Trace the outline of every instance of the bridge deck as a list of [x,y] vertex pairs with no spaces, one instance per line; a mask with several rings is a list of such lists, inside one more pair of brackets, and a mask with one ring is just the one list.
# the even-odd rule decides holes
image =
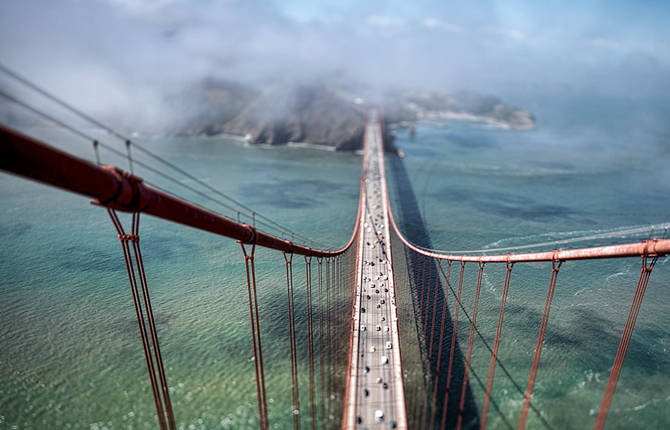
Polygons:
[[345,425],[346,429],[407,428],[399,344],[399,337],[393,278],[388,219],[384,194],[386,188],[385,179],[382,173],[382,137],[380,125],[372,117],[366,128],[366,145],[364,167],[366,171],[360,231],[357,259],[357,279],[352,344],[352,351]]

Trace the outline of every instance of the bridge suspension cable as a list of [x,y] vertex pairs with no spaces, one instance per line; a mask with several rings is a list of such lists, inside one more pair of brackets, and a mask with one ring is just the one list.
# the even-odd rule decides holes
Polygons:
[[[101,165],[98,152],[98,147],[103,148],[112,153],[122,158],[127,157],[127,154],[110,145],[105,143],[78,129],[38,109],[33,106],[18,99],[0,90],[0,96],[1,96],[17,104],[39,116],[54,123],[76,135],[93,143],[96,154],[97,165]],[[213,202],[226,209],[238,214],[238,221],[240,213],[238,209],[218,199],[214,198],[210,195],[183,182],[144,162],[135,159],[134,163],[155,174],[205,199]],[[264,221],[266,218],[253,212],[248,217],[253,220],[253,223],[267,228],[271,231],[275,231],[285,235],[286,234],[300,238],[309,243],[314,244],[313,241],[277,224]],[[173,195],[192,204],[200,206],[208,210],[213,210],[203,205],[196,203],[186,198],[146,180],[144,182],[160,190]],[[254,219],[257,215],[259,220]]]
[[[543,426],[550,428],[550,424],[532,402],[554,294],[562,261],[574,260],[637,257],[642,259],[642,269],[596,420],[595,430],[603,429],[650,277],[658,257],[670,254],[670,239],[652,239],[637,243],[535,253],[481,255],[445,254],[420,248],[408,241],[402,234],[393,218],[385,178],[383,152],[379,151],[379,142],[368,161],[366,144],[356,225],[349,241],[343,248],[333,251],[312,248],[279,238],[190,203],[165,192],[120,169],[91,163],[0,126],[0,169],[88,196],[107,208],[121,240],[151,386],[160,428],[174,428],[174,418],[139,245],[139,216],[141,212],[238,240],[242,247],[245,264],[260,429],[270,428],[263,362],[263,353],[254,254],[256,245],[283,252],[286,271],[289,351],[291,381],[291,419],[295,429],[301,426],[298,353],[295,289],[293,266],[293,254],[305,256],[305,283],[308,307],[308,353],[310,364],[310,426],[333,427],[342,403],[338,388],[346,385],[349,394],[349,379],[342,376],[341,338],[350,335],[348,373],[352,372],[352,363],[366,353],[353,343],[362,327],[353,321],[366,310],[353,305],[361,298],[358,286],[369,279],[345,280],[356,287],[343,289],[343,269],[362,275],[364,242],[362,217],[369,219],[379,246],[374,258],[390,260],[388,267],[389,298],[394,306],[398,303],[398,315],[390,316],[399,323],[392,353],[404,356],[404,373],[398,372],[401,409],[402,427],[432,428],[440,418],[440,429],[458,428],[478,418],[476,407],[469,402],[469,379],[474,378],[485,392],[484,412],[488,414],[489,404],[499,413],[504,424],[511,427],[501,408],[491,397],[495,369],[498,365],[524,398],[517,429],[524,430],[532,409]],[[518,262],[551,262],[551,274],[525,392],[510,375],[499,356],[505,308],[513,265]],[[494,263],[505,264],[506,271],[493,348],[486,341],[476,324],[484,267]],[[490,356],[488,379],[485,385],[472,365],[475,335],[482,340]],[[311,339],[316,329],[311,322],[311,257],[316,257],[318,265],[318,349]],[[470,289],[464,289],[464,274],[475,262],[477,266],[474,304],[469,314],[464,302]],[[383,197],[376,218],[370,211],[366,188],[368,166],[376,180],[369,190]],[[458,325],[470,324],[467,352],[464,361],[458,343]],[[117,217],[115,210],[132,212],[132,232],[127,236]],[[457,292],[449,282],[454,261],[460,264]],[[352,305],[352,321],[347,324],[339,307],[342,302]],[[448,293],[456,299],[454,318],[449,324]],[[450,337],[448,363],[441,343]],[[319,378],[313,368],[316,362],[311,350],[318,351]],[[355,393],[351,402],[346,398],[348,408],[358,408]],[[440,308],[442,312],[438,341],[436,327]],[[487,416],[479,420],[480,430],[485,428]],[[317,383],[321,402],[315,406]],[[140,167],[142,162],[133,157],[132,164]],[[441,261],[447,261],[447,272],[443,271]],[[377,274],[369,266],[367,274]],[[435,341],[440,343],[435,357]],[[354,255],[354,242],[359,244]],[[133,243],[133,255],[129,243]]]
[[261,336],[261,331],[259,317],[257,293],[255,265],[255,249],[256,245],[252,244],[250,252],[248,254],[244,243],[240,242],[244,258],[248,291],[250,323],[252,334],[252,339],[256,380],[256,384],[259,420],[261,430],[267,430],[269,427],[267,407],[266,389],[264,373]]
[[[96,158],[100,158],[96,147],[99,146],[123,158],[127,158],[132,172],[132,164],[137,164],[150,171],[182,187],[231,211],[239,217],[243,213],[251,223],[262,225],[278,232],[314,245],[319,245],[311,239],[304,236],[260,213],[190,173],[182,168],[135,142],[127,136],[73,106],[24,77],[0,63],[0,71],[11,78],[84,120],[122,141],[125,146],[125,153],[108,144],[104,144],[97,139],[69,124],[15,97],[0,89],[0,96],[17,104],[35,114],[56,124],[93,144],[96,154]],[[137,150],[163,165],[175,171],[209,191],[237,206],[237,208],[218,199],[213,198],[210,194],[200,191],[165,173],[161,170],[141,162],[131,156],[131,146]]]
[[641,227],[624,227],[612,229],[598,233],[592,233],[570,238],[505,247],[486,248],[466,250],[457,250],[451,251],[424,247],[414,244],[415,246],[423,251],[439,254],[449,255],[474,254],[482,254],[494,252],[515,251],[526,249],[554,247],[561,245],[621,237],[636,236],[647,236],[650,240],[655,232],[663,231],[662,239],[667,238],[667,234],[670,229],[670,223],[662,223]]
[[[254,253],[256,245],[280,251],[284,254],[287,267],[287,301],[289,312],[289,333],[293,397],[292,418],[297,429],[300,425],[297,327],[295,321],[297,309],[294,289],[293,254],[305,256],[309,310],[311,314],[311,258],[316,256],[319,268],[319,345],[321,413],[318,417],[315,395],[314,345],[308,346],[310,355],[310,418],[312,428],[332,427],[342,407],[341,396],[335,391],[344,384],[344,373],[340,370],[347,357],[341,355],[340,339],[347,335],[348,324],[344,324],[340,314],[331,310],[352,297],[353,290],[342,287],[341,262],[347,261],[349,271],[353,265],[352,250],[358,236],[361,212],[360,197],[356,223],[349,241],[339,250],[316,249],[294,243],[256,229],[255,225],[242,224],[162,190],[121,169],[99,165],[98,147],[107,149],[107,145],[94,139],[74,127],[64,124],[81,137],[94,142],[97,164],[78,158],[0,125],[0,169],[90,197],[98,205],[107,207],[121,239],[146,362],[160,429],[174,429],[174,417],[164,368],[139,246],[139,216],[141,212],[238,240],[241,244],[245,260],[251,331],[250,341],[253,350],[257,392],[259,425],[263,429],[269,428],[268,403],[263,362],[263,352]],[[115,210],[131,212],[133,216],[133,234],[127,235],[123,230]],[[134,266],[130,258],[129,242],[133,242],[136,254]],[[132,158],[133,165],[144,167],[145,162]],[[114,148],[108,147],[120,156],[126,155]],[[247,253],[246,245],[251,245],[251,252]],[[361,190],[364,182],[364,172],[361,179]],[[325,260],[325,276],[322,269]]]
[[[160,428],[174,430],[176,428],[173,410],[157,333],[153,310],[151,304],[146,275],[139,242],[139,233],[140,215],[137,211],[132,213],[132,225],[130,235],[126,233],[114,209],[108,208],[109,215],[116,229],[121,243],[127,272],[131,288],[132,296],[146,363],[150,378],[150,382]],[[133,255],[131,255],[129,243],[132,243]]]
[[[405,282],[409,283],[408,300],[418,304],[408,322],[417,327],[415,341],[407,341],[410,348],[426,351],[428,366],[420,367],[415,371],[424,374],[412,383],[415,390],[428,390],[423,380],[433,378],[436,384],[443,379],[438,370],[430,366],[432,360],[430,343],[434,334],[425,322],[429,312],[435,312],[436,306],[426,306],[427,297],[425,291],[431,288],[430,275],[426,281],[426,259],[437,262],[447,261],[450,267],[452,262],[460,262],[461,268],[457,293],[453,291],[447,277],[445,287],[452,291],[456,299],[456,309],[452,327],[451,351],[444,388],[441,429],[447,428],[446,416],[450,416],[449,427],[461,428],[464,423],[465,404],[468,393],[467,382],[468,372],[474,373],[471,362],[473,336],[476,332],[491,354],[487,385],[478,380],[485,391],[484,414],[488,414],[489,404],[496,406],[491,396],[495,368],[498,364],[521,393],[521,389],[506,370],[498,355],[505,304],[510,286],[510,277],[513,264],[517,262],[550,262],[552,267],[548,290],[526,390],[523,394],[522,412],[517,429],[522,430],[526,427],[529,410],[533,410],[544,427],[551,428],[543,414],[533,406],[532,398],[547,327],[553,295],[556,288],[559,269],[563,261],[576,260],[634,257],[642,258],[642,269],[629,315],[613,365],[594,429],[599,430],[603,427],[634,327],[647,283],[655,262],[659,256],[670,254],[670,240],[651,238],[643,242],[577,249],[527,253],[482,255],[473,254],[516,250],[611,237],[612,233],[594,234],[584,237],[513,247],[450,252],[443,252],[417,246],[404,237],[394,219],[387,192],[386,196],[390,222],[396,242],[410,258]],[[493,349],[488,345],[476,326],[476,320],[483,268],[486,263],[506,263],[506,272]],[[479,265],[472,315],[467,317],[471,322],[466,359],[458,376],[462,382],[455,405],[457,405],[455,419],[452,413],[451,381],[454,377],[454,351],[457,343],[456,334],[460,309],[467,315],[461,296],[464,270],[467,263],[475,263]],[[425,427],[426,414],[412,413],[413,426]],[[621,229],[618,233],[627,235],[645,232],[649,229]],[[479,422],[480,430],[485,428],[488,416],[483,416]],[[416,410],[420,405],[421,397],[407,407]],[[511,428],[505,416],[501,413],[502,421]],[[425,410],[428,399],[424,395],[423,400]],[[439,391],[433,389],[433,396],[437,398]],[[651,259],[651,264],[647,264],[647,259]],[[397,248],[393,256],[398,254]],[[669,227],[664,224],[661,228]]]
[[[491,346],[478,327],[475,325],[475,332],[479,340],[491,355],[492,359],[495,355],[495,366],[498,366],[520,395],[524,395],[524,388],[519,385],[505,365],[498,356],[497,350]],[[456,301],[456,306],[463,315],[467,321],[471,323],[472,319],[465,306],[449,281],[450,275],[448,271],[443,271],[440,265],[440,272],[445,278],[445,288]],[[529,405],[530,409],[534,412],[545,428],[550,429],[552,428],[532,402]],[[489,395],[485,395],[485,406],[487,398],[490,404],[494,406],[509,429],[514,428],[508,422],[493,400]],[[511,276],[511,271],[514,263],[508,263],[506,266],[506,273],[505,280],[507,283],[507,290],[509,290],[509,280],[507,273]],[[498,336],[498,343],[500,342],[500,338],[502,331],[502,318],[499,312],[500,332]],[[448,266],[447,270],[449,270],[453,260],[447,260]],[[485,420],[483,416],[484,410],[484,405],[482,411],[482,421],[485,426]],[[482,388],[488,392],[488,387],[482,384]],[[494,373],[489,372],[489,378],[493,378]],[[471,366],[470,370],[474,375],[474,370]],[[506,297],[503,292],[503,297],[506,302]],[[480,423],[480,429],[485,429]],[[445,302],[446,304],[447,295],[445,295]],[[442,261],[438,259],[438,264]]]

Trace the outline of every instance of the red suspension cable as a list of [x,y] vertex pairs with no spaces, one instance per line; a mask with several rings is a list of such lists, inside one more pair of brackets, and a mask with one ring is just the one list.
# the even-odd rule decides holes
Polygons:
[[[447,312],[448,296],[450,285],[450,277],[452,261],[448,261],[448,264],[445,276],[444,298],[443,303],[441,325],[439,339],[438,355],[436,365],[436,371],[433,390],[431,413],[429,429],[433,429],[435,420],[438,388],[440,377],[439,373],[440,369],[442,351],[444,331]],[[440,264],[438,259],[438,265]]]
[[319,356],[320,366],[319,368],[320,372],[320,393],[321,401],[320,405],[322,425],[326,422],[325,407],[325,376],[324,359],[325,355],[324,348],[324,318],[322,294],[323,292],[323,258],[317,258],[318,266],[318,290],[319,298],[318,302],[319,308],[319,338],[320,352]]
[[309,385],[311,428],[312,430],[316,430],[315,388],[314,354],[312,311],[312,289],[311,291],[312,282],[311,265],[312,257],[304,256],[306,272],[307,307],[308,319],[308,346],[309,368]]
[[338,310],[338,295],[337,272],[337,266],[338,260],[336,256],[332,262],[332,270],[331,272],[332,280],[331,284],[333,292],[332,306],[334,311],[333,322],[333,342],[331,362],[331,368],[332,376],[331,386],[333,397],[335,393],[335,373],[336,365],[335,361],[337,350],[338,328],[339,315]]
[[331,388],[332,378],[331,347],[331,342],[332,338],[331,333],[331,287],[330,264],[330,259],[326,259],[326,264],[325,273],[326,281],[325,285],[326,291],[326,340],[327,344],[326,349],[326,392],[327,396],[326,403],[327,422],[330,422],[331,412],[332,412],[331,408],[332,386]]
[[333,410],[336,404],[336,392],[335,388],[337,380],[336,370],[337,366],[336,361],[338,348],[339,326],[339,314],[338,310],[339,300],[339,293],[337,279],[338,261],[337,257],[332,259],[332,266],[331,275],[332,279],[331,286],[333,292],[331,305],[333,309],[333,315],[332,319],[333,329],[331,357],[331,366],[332,378],[331,383]]
[[537,341],[526,391],[524,396],[524,400],[520,420],[518,426],[518,430],[524,430],[526,425],[530,403],[539,365],[543,343],[549,316],[550,309],[557,280],[558,273],[562,262],[555,259],[552,263],[552,273],[546,299],[540,330]]
[[423,349],[422,345],[424,337],[421,334],[423,330],[423,326],[421,324],[421,317],[424,312],[425,296],[424,298],[425,289],[426,269],[428,257],[422,255],[421,285],[418,290],[417,303],[418,308],[415,312],[415,326],[417,333],[417,344],[414,352],[415,356],[414,363],[414,379],[415,383],[414,392],[412,396],[413,400],[411,420],[416,423],[418,419],[419,397],[420,396],[423,374],[419,375],[419,373],[422,369],[423,365]]
[[330,367],[331,383],[330,387],[331,397],[330,395],[331,403],[331,411],[330,415],[334,415],[333,412],[335,396],[335,363],[336,351],[337,329],[337,296],[336,273],[337,258],[332,258],[331,267],[331,306],[333,315],[331,317],[332,330]]
[[[414,412],[415,400],[414,392],[416,391],[418,385],[417,380],[417,369],[418,355],[417,351],[419,347],[420,338],[418,324],[417,325],[420,305],[420,280],[422,276],[419,276],[418,273],[412,270],[413,288],[410,284],[410,299],[412,307],[410,317],[410,325],[411,333],[416,333],[416,336],[412,336],[416,341],[410,346],[411,350],[411,365],[410,365],[413,384],[411,388],[412,392],[408,397],[410,402],[407,406],[407,408],[411,413],[409,422],[415,422]],[[426,257],[415,252],[415,257],[421,257],[422,261],[422,272],[425,265],[425,261]]]
[[[142,255],[139,244],[139,212],[133,212],[131,234],[126,234],[116,212],[112,209],[108,209],[108,213],[116,229],[121,243],[132,295],[146,363],[149,374],[151,387],[160,429],[176,429],[162,357],[160,350],[156,326],[150,299]],[[135,261],[134,265],[130,249],[129,242],[132,242]],[[137,268],[137,275],[135,271],[135,264]]]
[[[339,358],[342,350],[343,336],[342,327],[343,329],[343,319],[344,313],[342,308],[344,292],[342,289],[342,256],[338,255],[335,259],[337,294],[337,303],[336,307],[337,317],[337,335],[335,339],[335,373],[338,377],[339,384],[343,384],[344,381],[340,380],[341,376],[339,371],[340,367],[338,364],[344,362]],[[341,395],[339,389],[338,391],[337,403],[339,406],[339,398]],[[344,361],[349,361],[346,357]]]
[[139,242],[140,237],[139,233],[140,213],[135,213],[133,219],[135,221],[133,225],[133,244],[142,293],[149,324],[152,343],[155,356],[163,399],[165,405],[169,428],[175,428],[175,423],[164,366],[162,356],[159,345],[157,331],[147,283],[143,260]]
[[448,368],[442,414],[440,430],[445,430],[446,426],[447,411],[449,398],[453,367],[454,355],[456,343],[458,322],[459,311],[461,303],[461,298],[463,278],[464,276],[465,262],[461,261],[460,264],[461,264],[457,294],[456,312],[455,313],[453,325]]
[[292,415],[295,430],[300,429],[300,422],[299,387],[297,369],[297,362],[295,324],[295,313],[293,287],[293,279],[292,262],[293,254],[284,252],[283,255],[285,260],[287,292],[289,331],[290,355],[292,387]]
[[659,256],[653,256],[650,264],[647,264],[647,255],[642,256],[642,267],[636,290],[626,323],[608,381],[596,421],[594,426],[594,430],[603,430],[612,400],[631,338],[652,270]]
[[432,276],[433,262],[432,258],[428,258],[428,271],[424,282],[425,286],[424,291],[424,302],[422,308],[423,322],[422,320],[421,332],[423,336],[423,343],[421,366],[421,382],[420,389],[417,393],[416,415],[418,417],[422,427],[425,413],[425,408],[421,408],[422,402],[425,406],[425,400],[428,390],[427,391],[428,380],[430,377],[430,356],[428,350],[428,342],[427,333],[429,309],[431,305],[430,300],[430,288]]
[[432,369],[431,365],[432,361],[432,355],[434,339],[434,334],[436,315],[438,291],[439,289],[439,269],[440,267],[439,260],[435,260],[436,268],[434,287],[434,291],[432,303],[432,310],[431,327],[430,331],[428,353],[427,352],[428,362],[428,372],[425,391],[424,389],[423,410],[421,424],[424,430],[427,422],[428,404],[430,377]]
[[480,430],[484,430],[486,425],[487,417],[494,378],[499,346],[502,330],[503,319],[510,281],[512,268],[514,263],[508,262],[506,266],[506,272],[497,326],[490,366],[486,391],[485,397],[481,413]]
[[462,384],[460,400],[457,421],[457,430],[460,430],[462,426],[463,414],[465,406],[465,400],[468,381],[469,371],[472,354],[477,315],[482,280],[485,263],[479,261],[479,266],[473,313],[472,312],[471,323],[466,360]]
[[259,429],[264,430],[269,429],[269,423],[267,409],[266,392],[265,388],[260,325],[259,320],[256,282],[254,257],[255,253],[255,244],[252,243],[251,252],[247,253],[244,243],[240,242],[244,258],[248,290],[249,308],[253,347],[257,394],[257,400],[259,412]]

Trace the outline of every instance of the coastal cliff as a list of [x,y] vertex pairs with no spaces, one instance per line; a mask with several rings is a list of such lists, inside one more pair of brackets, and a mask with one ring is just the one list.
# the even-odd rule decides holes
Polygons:
[[[224,134],[242,137],[250,144],[280,145],[290,143],[304,143],[326,147],[336,150],[358,150],[362,148],[366,112],[369,104],[352,92],[320,84],[300,85],[264,92],[236,83],[225,81],[209,81],[195,89],[189,97],[205,109],[176,126],[172,133],[183,136],[204,135],[210,136]],[[432,90],[428,91],[388,91],[381,99],[386,129],[414,123],[426,118],[442,118],[482,122],[509,129],[530,130],[534,128],[534,120],[529,112],[505,105],[496,97],[463,92],[452,94]],[[386,134],[386,150],[396,151],[391,134]]]
[[337,150],[354,150],[360,148],[363,136],[366,112],[364,108],[342,97],[335,91],[326,87],[302,85],[286,92],[274,93],[260,97],[252,103],[237,116],[222,127],[224,133],[244,136],[248,142],[275,145],[290,142],[303,142],[317,145],[333,147]]

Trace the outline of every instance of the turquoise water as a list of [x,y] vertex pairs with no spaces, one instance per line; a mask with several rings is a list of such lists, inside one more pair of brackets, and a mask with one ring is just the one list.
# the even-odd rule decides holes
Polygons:
[[[414,142],[400,129],[397,142],[407,155],[400,170],[391,157],[387,161],[396,215],[410,238],[422,246],[452,251],[516,246],[586,237],[591,239],[560,244],[553,247],[570,248],[647,240],[650,225],[666,226],[670,215],[670,155],[667,148],[667,133],[642,134],[617,123],[619,113],[605,112],[600,124],[573,123],[563,118],[539,116],[537,132],[499,131],[474,123],[440,121],[419,126]],[[564,263],[559,274],[533,399],[550,428],[592,428],[640,274],[641,260],[635,259]],[[667,299],[670,259],[660,259],[651,278],[610,412],[607,428],[665,428],[669,421],[670,390],[669,316]],[[513,271],[499,356],[512,378],[497,368],[492,397],[503,414],[491,407],[486,428],[516,428],[524,395],[515,386],[525,390],[551,272],[550,264],[517,264]],[[504,265],[488,265],[485,271],[476,326],[489,346],[493,346],[504,276]],[[485,393],[477,378],[486,386],[490,357],[481,338],[474,339],[470,385],[476,406],[480,411]],[[473,312],[477,265],[467,265],[463,286],[463,305],[469,313]],[[462,316],[456,336],[464,355],[467,348],[470,325]],[[398,202],[407,195],[406,181],[412,186],[421,216]],[[547,428],[532,411],[527,428]],[[456,289],[458,266],[452,268],[452,285]],[[664,236],[663,228],[657,228],[654,236]],[[420,234],[422,222],[430,237]],[[551,249],[547,246],[523,250]],[[450,306],[452,318],[456,307]]]
[[[0,237],[2,241],[0,296],[0,428],[153,428],[157,424],[117,236],[104,210],[90,205],[87,199],[3,174],[0,184]],[[538,132],[495,131],[475,124],[447,122],[419,126],[417,139],[411,143],[401,131],[397,142],[407,154],[404,164],[433,247],[452,250],[522,245],[606,232],[609,237],[570,246],[642,240],[649,234],[616,235],[616,227],[640,228],[670,221],[667,134],[635,133],[600,124],[565,130],[565,120],[552,111],[538,117]],[[235,242],[144,216],[142,223],[142,246],[177,423],[182,428],[257,428],[256,397],[250,346],[246,290],[241,252]],[[248,147],[226,139],[142,139],[144,145],[220,189],[299,232],[334,247],[344,244],[351,234],[358,200],[359,155],[310,149]],[[633,294],[639,270],[638,259],[566,264],[561,270],[534,401],[555,428],[584,428],[592,425]],[[611,428],[660,427],[670,420],[667,407],[670,399],[667,290],[670,268],[667,257],[658,263],[648,289],[610,415]],[[274,429],[290,426],[290,387],[283,260],[279,253],[258,250],[259,298],[264,339],[268,339],[265,356],[270,418]],[[549,275],[546,265],[518,265],[513,276],[501,356],[515,381],[525,386]],[[501,269],[493,267],[485,273],[478,323],[487,341],[492,344],[502,279]],[[30,133],[89,159],[95,157],[90,145],[51,128],[29,129]],[[515,424],[521,397],[498,370],[493,397]],[[474,344],[473,367],[485,379],[489,361],[478,338]],[[136,165],[136,174],[173,190],[177,188]],[[306,362],[303,357],[300,370],[301,400],[307,398]],[[127,168],[127,162],[103,151],[101,161]],[[178,193],[216,209],[216,205],[184,190]],[[460,345],[466,344],[469,327],[461,324],[458,333]],[[490,428],[506,428],[501,418],[490,416]],[[468,271],[464,285],[474,288],[474,273]],[[481,390],[473,383],[476,402],[481,402]],[[472,295],[465,295],[465,308],[472,309]],[[541,428],[533,415],[528,428]],[[299,296],[295,303],[302,308],[306,298]]]
[[[155,428],[156,419],[121,250],[112,225],[105,211],[91,205],[85,198],[3,174],[0,184],[2,207],[1,236],[7,245],[2,248],[0,296],[0,336],[3,345],[0,354],[0,428]],[[144,258],[177,424],[183,428],[257,428],[257,412],[244,266],[240,246],[233,241],[143,216],[141,231]],[[234,141],[210,139],[169,139],[146,141],[147,146],[215,186],[235,196],[282,223],[321,242],[341,247],[351,235],[358,202],[359,155],[310,149],[245,147]],[[286,428],[291,422],[288,328],[286,321],[286,293],[283,256],[260,248],[256,252],[261,324],[263,332],[270,420],[273,428]],[[301,399],[307,400],[306,321],[302,311],[297,322],[301,359]],[[94,154],[86,144],[69,143],[56,130],[32,130],[35,136],[51,137],[75,153],[92,158]],[[296,307],[305,309],[306,297],[303,288],[296,295]],[[296,264],[296,279],[303,279],[304,264]],[[137,167],[136,173],[150,180],[151,175]],[[103,162],[115,161],[102,152]]]

